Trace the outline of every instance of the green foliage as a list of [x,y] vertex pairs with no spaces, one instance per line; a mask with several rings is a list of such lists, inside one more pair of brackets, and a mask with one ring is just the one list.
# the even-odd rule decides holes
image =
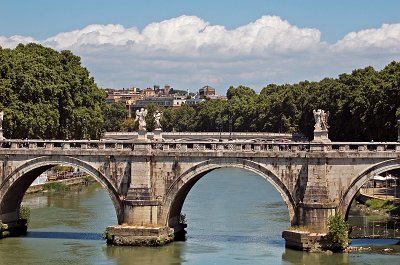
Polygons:
[[124,120],[121,125],[122,130],[125,131],[130,132],[138,129],[138,123],[132,118],[128,118]]
[[395,203],[394,201],[388,200],[368,199],[365,203],[366,206],[372,209],[377,210],[381,210],[387,213],[395,214],[399,214],[400,212],[400,205]]
[[19,215],[20,219],[25,219],[29,224],[30,218],[30,209],[27,207],[23,205],[20,206]]
[[[46,48],[40,45],[31,43],[26,45],[19,44],[15,49],[0,49],[0,108],[5,112],[3,128],[6,138],[43,138],[50,139],[54,138],[61,139],[67,138],[71,139],[92,138],[98,138],[106,126],[113,126],[113,124],[105,124],[104,114],[113,113],[113,107],[106,106],[105,101],[106,93],[95,84],[94,79],[89,76],[89,71],[81,66],[80,57],[74,55],[69,51],[58,52],[50,48]],[[111,123],[110,119],[106,120]]]
[[111,104],[104,104],[103,109],[103,113],[105,121],[104,123],[104,127],[105,131],[121,131],[123,128],[123,122],[127,115],[127,110],[124,104],[120,103],[113,103]]
[[90,183],[90,182],[94,182],[97,180],[95,178],[89,175],[88,175],[84,176],[84,178],[85,182]]
[[52,169],[54,172],[58,172],[69,171],[71,172],[75,169],[71,166],[59,165],[55,165],[57,166],[52,167]]
[[336,215],[331,216],[328,220],[328,227],[329,231],[327,237],[328,235],[328,242],[332,250],[342,250],[349,246],[349,239],[348,234],[349,226],[348,224],[339,213],[334,214]]
[[[300,132],[312,139],[314,122],[312,110],[320,108],[330,112],[329,122],[330,126],[329,133],[330,139],[337,141],[395,141],[397,137],[397,121],[400,117],[400,62],[392,62],[379,72],[371,67],[355,70],[349,74],[342,74],[337,78],[326,78],[317,82],[304,81],[296,84],[268,84],[258,95],[253,89],[244,86],[230,87],[227,91],[227,101],[207,100],[193,107],[184,104],[181,108],[163,109],[156,105],[148,106],[148,114],[146,120],[149,131],[153,130],[154,122],[153,113],[157,110],[163,110],[162,126],[164,131],[219,131],[222,126],[224,132],[229,131],[229,120],[232,120],[232,131],[261,131],[289,133]],[[125,120],[126,110],[123,104],[105,104],[106,94],[104,90],[99,89],[86,68],[82,67],[80,58],[69,51],[58,51],[35,44],[19,45],[14,49],[0,49],[0,110],[4,110],[4,137],[9,138],[82,139],[98,139],[104,131],[136,131],[139,125],[131,118]]]
[[183,224],[187,224],[186,214],[180,213],[180,223]]
[[219,131],[221,124],[224,132],[229,131],[229,120],[232,119],[232,131],[261,131],[290,133],[299,132],[312,139],[314,126],[313,109],[321,108],[330,112],[329,123],[329,135],[332,140],[341,141],[395,141],[397,137],[396,121],[400,118],[400,62],[392,62],[379,72],[370,67],[355,70],[350,74],[343,74],[336,78],[326,78],[318,82],[304,81],[293,85],[289,84],[279,85],[271,84],[267,86],[258,94],[250,88],[242,86],[229,88],[227,92],[228,101],[207,100],[194,107],[185,106],[178,109],[165,109],[162,122],[164,131]]
[[43,189],[45,190],[52,191],[68,191],[69,189],[69,187],[65,184],[61,182],[48,182],[43,185]]

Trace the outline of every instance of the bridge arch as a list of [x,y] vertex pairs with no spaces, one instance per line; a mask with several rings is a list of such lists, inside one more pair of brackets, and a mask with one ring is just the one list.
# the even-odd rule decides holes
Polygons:
[[216,169],[225,168],[239,168],[251,171],[257,174],[271,183],[276,188],[287,205],[291,224],[296,224],[295,206],[296,206],[295,202],[289,191],[282,181],[278,178],[277,174],[263,165],[257,163],[246,159],[238,158],[234,158],[226,159],[222,158],[220,159],[211,159],[200,163],[192,167],[179,176],[170,186],[166,193],[166,196],[163,204],[162,219],[166,221],[166,225],[173,228],[179,226],[179,220],[181,211],[185,200],[189,192],[196,183],[206,174]]
[[371,178],[375,175],[379,175],[380,174],[391,170],[400,168],[400,159],[392,159],[390,160],[384,161],[376,164],[368,168],[361,173],[352,183],[343,195],[339,205],[339,210],[341,214],[347,218],[348,213],[353,199],[362,186]]
[[119,197],[117,188],[109,181],[107,177],[91,165],[83,161],[73,157],[65,156],[43,156],[28,161],[14,170],[5,178],[0,187],[1,202],[0,203],[0,218],[5,224],[9,221],[14,222],[18,217],[18,213],[21,203],[26,191],[35,179],[42,173],[54,166],[60,164],[64,164],[78,167],[96,179],[108,192],[116,211],[118,222],[122,222],[123,214],[123,208]]

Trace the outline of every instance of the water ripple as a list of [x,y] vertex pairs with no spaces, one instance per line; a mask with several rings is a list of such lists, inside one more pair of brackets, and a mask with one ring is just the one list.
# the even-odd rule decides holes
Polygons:
[[25,237],[30,238],[42,238],[63,239],[70,239],[89,240],[102,240],[102,235],[99,233],[92,233],[72,232],[61,232],[41,231],[32,231],[27,233]]

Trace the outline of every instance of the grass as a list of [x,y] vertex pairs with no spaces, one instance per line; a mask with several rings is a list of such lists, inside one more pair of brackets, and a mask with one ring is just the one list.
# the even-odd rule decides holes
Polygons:
[[370,208],[376,210],[381,210],[387,213],[394,214],[400,214],[400,206],[399,204],[395,204],[394,201],[388,200],[369,199],[369,200],[366,201],[365,205]]
[[69,190],[69,188],[66,184],[59,182],[48,182],[43,185],[43,189],[45,190],[58,191],[65,191]]
[[314,233],[318,233],[318,232],[315,228],[307,226],[292,226],[287,229],[290,231],[294,231],[305,232]]

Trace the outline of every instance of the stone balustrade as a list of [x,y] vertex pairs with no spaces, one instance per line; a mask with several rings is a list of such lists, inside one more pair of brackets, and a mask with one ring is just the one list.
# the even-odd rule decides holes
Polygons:
[[345,152],[400,152],[400,142],[341,142],[319,143],[308,142],[274,141],[267,142],[261,141],[187,141],[173,141],[173,140],[158,142],[140,142],[128,140],[31,140],[18,140],[11,139],[0,141],[0,149],[56,150],[118,150],[122,151],[133,150],[150,150],[174,152],[215,152],[219,151],[230,152],[305,152],[336,152],[340,153]]

